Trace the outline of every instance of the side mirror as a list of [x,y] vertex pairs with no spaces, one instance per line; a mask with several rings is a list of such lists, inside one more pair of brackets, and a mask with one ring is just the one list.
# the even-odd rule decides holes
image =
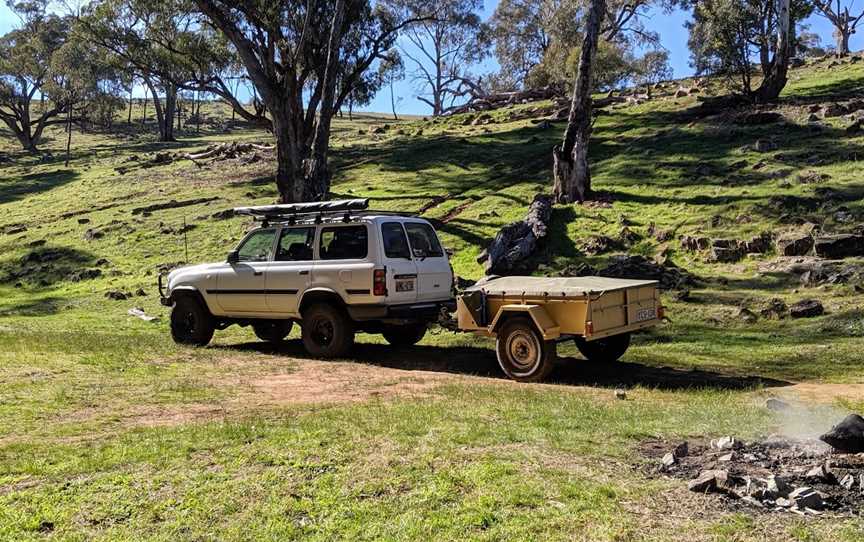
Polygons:
[[448,257],[453,257],[455,252],[454,249],[447,247],[445,247],[444,250]]
[[227,263],[231,264],[235,264],[239,262],[240,261],[239,254],[236,250],[229,252],[229,253],[227,257]]

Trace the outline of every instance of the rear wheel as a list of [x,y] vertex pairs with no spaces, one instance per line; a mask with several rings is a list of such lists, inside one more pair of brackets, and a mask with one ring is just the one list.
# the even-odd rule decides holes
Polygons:
[[499,364],[506,375],[514,380],[522,382],[533,382],[542,380],[552,371],[556,354],[556,346],[554,341],[544,341],[531,319],[519,316],[511,318],[504,322],[497,334],[496,343],[496,351]]
[[425,323],[413,324],[386,326],[382,332],[383,336],[388,343],[394,346],[412,346],[419,342],[425,335],[427,328]]
[[172,309],[170,317],[170,327],[173,340],[180,344],[199,346],[205,346],[209,343],[213,336],[215,328],[212,317],[209,312],[198,299],[190,296],[183,296],[176,301]]
[[263,341],[267,342],[276,343],[280,342],[285,339],[292,329],[293,323],[289,320],[262,320],[252,324],[253,329],[256,336]]
[[318,357],[327,358],[340,357],[347,353],[353,345],[354,339],[354,329],[353,324],[343,309],[330,304],[315,304],[304,311],[301,325],[303,346],[309,354]]
[[630,345],[630,333],[625,333],[591,341],[587,341],[581,337],[574,338],[577,347],[584,357],[591,361],[616,361],[622,357]]

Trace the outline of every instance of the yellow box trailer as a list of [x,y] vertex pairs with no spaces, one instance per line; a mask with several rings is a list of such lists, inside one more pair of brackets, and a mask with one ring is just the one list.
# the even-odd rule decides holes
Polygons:
[[663,316],[657,281],[621,279],[598,277],[534,277],[513,276],[493,279],[476,285],[464,291],[457,299],[457,323],[460,330],[496,338],[496,348],[499,364],[509,377],[519,381],[536,381],[546,377],[553,367],[557,341],[573,339],[582,354],[591,360],[616,360],[622,356],[629,345],[631,333],[658,324]]

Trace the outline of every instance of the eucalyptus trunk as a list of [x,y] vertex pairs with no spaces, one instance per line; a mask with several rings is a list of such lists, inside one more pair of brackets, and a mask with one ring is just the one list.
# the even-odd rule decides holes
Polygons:
[[755,94],[756,101],[762,103],[776,101],[787,82],[788,68],[792,49],[791,44],[793,42],[791,34],[790,5],[790,0],[777,0],[777,38],[775,53],[769,70]]
[[572,97],[567,126],[562,144],[553,149],[554,186],[553,193],[555,200],[560,203],[584,202],[591,194],[591,178],[588,160],[588,148],[591,132],[591,116],[592,69],[596,53],[600,31],[606,8],[606,0],[592,0],[587,17],[585,33],[580,54],[578,69]]

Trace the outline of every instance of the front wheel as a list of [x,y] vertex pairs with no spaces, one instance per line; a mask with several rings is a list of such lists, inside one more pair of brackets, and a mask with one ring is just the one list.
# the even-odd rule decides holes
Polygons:
[[198,346],[205,346],[209,343],[213,336],[215,328],[212,317],[209,312],[198,299],[188,296],[178,298],[172,309],[170,317],[170,327],[173,340],[179,344]]
[[616,361],[622,357],[630,345],[630,332],[616,335],[590,341],[586,341],[582,336],[574,339],[577,347],[584,357],[593,362],[607,361],[611,362]]
[[544,341],[531,319],[524,317],[512,317],[506,321],[498,331],[496,341],[496,353],[499,364],[504,372],[509,378],[521,382],[534,382],[542,380],[552,371],[556,354],[556,346],[554,341]]
[[313,356],[325,358],[333,358],[345,355],[353,345],[354,339],[354,329],[353,324],[344,310],[331,304],[316,304],[305,310],[301,324],[303,345],[307,352]]
[[262,320],[252,324],[253,329],[256,336],[263,341],[273,343],[278,343],[284,340],[290,332],[294,323],[289,320]]
[[419,342],[425,335],[427,328],[426,323],[420,324],[395,325],[385,327],[382,333],[385,340],[393,346],[402,347],[412,346]]

